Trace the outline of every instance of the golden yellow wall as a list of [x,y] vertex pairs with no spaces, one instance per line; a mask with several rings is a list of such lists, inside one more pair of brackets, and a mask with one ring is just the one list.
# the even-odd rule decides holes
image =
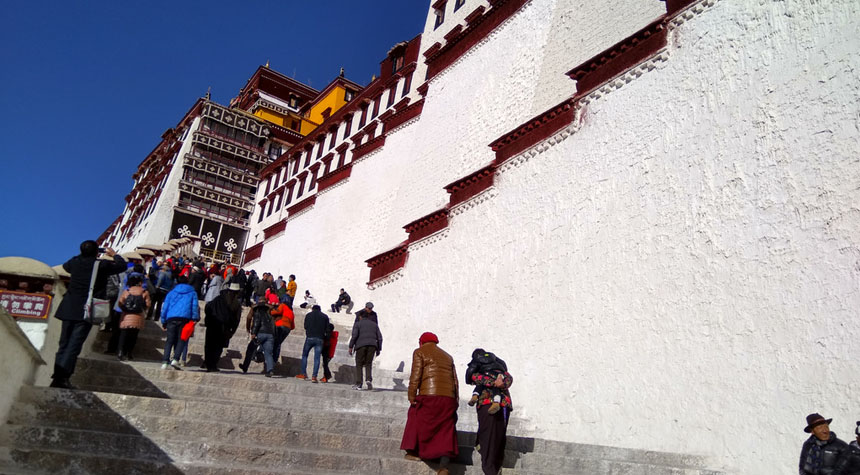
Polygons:
[[336,86],[329,93],[314,104],[312,106],[309,112],[308,119],[313,122],[322,123],[324,119],[321,113],[328,108],[331,108],[331,114],[333,114],[347,103],[344,99],[345,91],[344,87]]
[[283,116],[272,111],[263,108],[259,108],[255,111],[254,115],[262,119],[280,126],[288,127],[289,124],[286,122]]

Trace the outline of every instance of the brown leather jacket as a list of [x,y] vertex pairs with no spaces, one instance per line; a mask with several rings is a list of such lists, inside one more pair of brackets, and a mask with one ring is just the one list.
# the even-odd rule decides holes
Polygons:
[[424,344],[413,352],[412,367],[408,389],[408,398],[411,404],[417,395],[432,395],[453,397],[458,400],[459,396],[458,378],[452,357],[434,343],[430,342]]

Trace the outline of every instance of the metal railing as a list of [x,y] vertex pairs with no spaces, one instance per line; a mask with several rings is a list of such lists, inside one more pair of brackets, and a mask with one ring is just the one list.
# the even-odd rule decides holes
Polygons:
[[200,255],[211,259],[215,262],[224,263],[228,263],[236,265],[240,265],[241,253],[228,253],[210,249],[201,249]]

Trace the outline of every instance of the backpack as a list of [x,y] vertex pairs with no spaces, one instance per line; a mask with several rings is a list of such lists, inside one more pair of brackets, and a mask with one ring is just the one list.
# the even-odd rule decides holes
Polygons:
[[142,313],[145,307],[145,301],[143,295],[137,295],[129,294],[126,299],[122,307],[125,312],[137,314]]

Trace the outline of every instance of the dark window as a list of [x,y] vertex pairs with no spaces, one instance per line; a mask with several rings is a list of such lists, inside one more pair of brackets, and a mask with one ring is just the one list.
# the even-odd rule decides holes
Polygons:
[[393,105],[396,95],[396,83],[389,91],[388,98],[387,107],[391,107]]
[[404,62],[404,56],[399,56],[392,58],[392,74],[396,73],[398,71],[403,68]]
[[358,127],[360,129],[364,127],[366,120],[367,110],[367,106],[366,104],[361,107],[361,115]]
[[371,118],[375,118],[378,115],[380,106],[381,99],[382,95],[380,94],[374,101],[373,114],[372,112]]
[[444,21],[445,13],[445,6],[444,4],[439,8],[434,11],[434,12],[436,16],[434,29],[435,29],[442,25]]
[[350,90],[345,90],[344,99],[347,103],[348,102],[352,100],[354,96],[354,92]]
[[454,11],[456,11],[465,4],[465,0],[456,0],[455,2]]
[[264,203],[260,210],[260,212],[258,218],[258,223],[262,222],[262,221],[264,217],[265,209],[265,205]]
[[299,100],[297,96],[290,96],[289,103],[290,108],[298,109]]
[[343,139],[346,140],[350,134],[351,132],[351,126],[353,118],[351,115],[346,118],[345,125]]
[[401,98],[406,96],[410,91],[413,73],[409,73],[405,78]]

